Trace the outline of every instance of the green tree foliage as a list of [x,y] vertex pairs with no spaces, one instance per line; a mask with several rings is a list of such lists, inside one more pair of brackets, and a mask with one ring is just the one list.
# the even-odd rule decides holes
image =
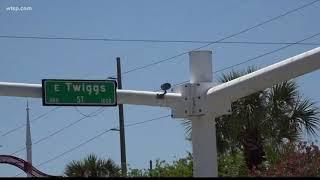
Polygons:
[[291,142],[286,144],[283,148],[279,159],[275,164],[271,165],[265,165],[263,168],[254,170],[248,175],[253,176],[262,176],[266,177],[275,176],[279,177],[280,176],[295,176],[293,177],[300,176],[309,177],[320,176],[320,154],[319,147],[312,142],[309,146],[307,142],[291,143]]
[[115,164],[113,160],[109,159],[105,160],[106,159],[98,159],[96,155],[92,154],[90,154],[85,158],[81,160],[71,162],[66,166],[65,171],[66,176],[73,177],[113,177],[120,176],[120,170],[119,166]]
[[193,170],[192,156],[190,152],[186,157],[175,160],[170,164],[163,160],[156,160],[155,165],[155,167],[151,170],[147,169],[149,170],[143,169],[144,170],[134,169],[130,169],[129,167],[129,171],[128,176],[133,177],[192,177],[192,168]]
[[246,166],[244,156],[242,152],[240,151],[237,151],[227,154],[220,155],[218,158],[218,175],[221,177],[233,177],[246,176],[248,175],[248,171]]
[[[320,152],[319,147],[312,143],[309,145],[305,142],[288,142],[283,145],[279,151],[278,158],[273,164],[268,163],[269,159],[261,165],[259,169],[254,168],[250,172],[246,165],[243,151],[237,150],[231,153],[220,154],[218,158],[218,173],[219,177],[251,177],[294,176],[320,176]],[[164,161],[158,159],[155,164],[155,167],[152,171],[143,169],[144,170],[136,169],[129,169],[129,177],[192,177],[192,156],[189,152],[188,156],[174,161],[170,164]]]
[[[186,157],[181,158],[174,161],[170,164],[163,160],[157,159],[155,163],[155,167],[150,171],[150,169],[135,169],[129,168],[128,175],[130,177],[192,177],[193,173],[193,165],[192,154],[188,153]],[[219,163],[218,172],[219,176],[233,177],[242,176],[247,176],[248,172],[245,163],[243,154],[240,150],[231,154],[226,154],[218,157],[218,165]]]

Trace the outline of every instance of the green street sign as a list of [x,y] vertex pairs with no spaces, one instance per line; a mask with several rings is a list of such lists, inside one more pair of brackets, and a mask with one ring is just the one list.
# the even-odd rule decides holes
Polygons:
[[117,106],[117,98],[116,91],[117,85],[116,81],[112,80],[75,80],[53,79],[42,79],[42,98],[44,106]]

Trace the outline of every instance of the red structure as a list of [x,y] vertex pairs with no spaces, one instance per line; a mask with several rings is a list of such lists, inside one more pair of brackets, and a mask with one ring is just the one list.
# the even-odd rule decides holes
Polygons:
[[19,168],[25,172],[30,174],[34,177],[58,177],[56,176],[52,176],[44,173],[34,167],[26,161],[17,157],[8,155],[0,155],[0,163],[9,164]]

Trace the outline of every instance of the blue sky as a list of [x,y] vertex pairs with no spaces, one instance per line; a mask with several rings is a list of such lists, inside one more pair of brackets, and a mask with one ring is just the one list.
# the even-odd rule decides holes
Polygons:
[[[115,1],[89,0],[70,1],[18,0],[1,0],[0,5],[0,35],[95,38],[178,40],[190,40],[213,41],[235,33],[310,2],[311,0],[284,0],[278,1],[244,0],[200,0],[151,1],[147,0],[126,1],[122,0]],[[115,74],[116,57],[121,57],[123,71],[125,71],[180,54],[203,45],[199,43],[153,43],[131,42],[81,41],[59,40],[13,39],[0,38],[0,81],[7,82],[41,83],[41,79],[49,78],[80,79],[103,79]],[[152,122],[126,128],[127,163],[133,168],[148,168],[149,160],[163,159],[168,161],[185,156],[187,151],[191,151],[191,144],[185,140],[184,129],[178,119],[164,118]],[[320,26],[318,22],[320,1],[296,12],[232,38],[225,41],[286,42],[295,42],[320,32]],[[33,146],[33,163],[37,165],[81,143],[107,129],[118,126],[118,115],[117,108],[109,107],[97,116],[88,118],[40,143]],[[178,83],[189,79],[188,55],[184,55],[174,59],[140,70],[123,75],[123,89],[156,90],[163,82]],[[44,172],[55,175],[62,175],[66,163],[79,159],[90,153],[95,153],[102,157],[111,158],[120,165],[119,132],[110,132],[72,152],[38,168]],[[278,48],[285,45],[214,44],[203,49],[213,51],[213,67],[215,71]],[[32,123],[32,140],[35,142],[83,116],[72,107],[62,107],[42,118]],[[26,115],[25,109],[27,98],[11,97],[0,97],[1,134],[25,123]],[[243,69],[250,65],[264,67],[284,59],[317,47],[317,45],[296,45],[236,67],[233,69]],[[144,106],[125,105],[125,123],[133,123],[170,114],[170,109]],[[9,154],[25,146],[25,128],[0,137],[0,154]],[[320,73],[317,71],[298,78],[301,93],[319,103],[319,86],[315,83],[320,77]],[[41,99],[28,98],[31,108],[31,119],[51,110],[54,107],[43,107]],[[0,165],[0,176],[13,176],[23,171],[8,165]],[[31,11],[7,11],[6,7],[19,6],[33,7]],[[99,108],[96,107],[80,107],[79,110],[84,113],[89,113]],[[320,37],[315,37],[305,42],[320,43]],[[16,155],[25,159],[25,150]]]

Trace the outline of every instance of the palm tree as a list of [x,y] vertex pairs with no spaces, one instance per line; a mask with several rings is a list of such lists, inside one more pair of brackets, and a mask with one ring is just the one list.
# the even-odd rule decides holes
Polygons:
[[68,164],[67,165],[65,169],[65,174],[70,177],[115,177],[120,176],[120,170],[119,166],[115,164],[113,160],[109,159],[105,160],[103,159],[98,159],[96,155],[92,154],[90,154],[85,158],[81,160],[77,161],[73,161]]
[[[231,107],[233,112],[229,115],[225,115],[216,118],[216,123],[217,143],[218,153],[231,153],[237,150],[243,151],[248,169],[256,168],[265,160],[266,149],[276,152],[280,151],[285,139],[294,142],[302,138],[304,130],[310,135],[317,135],[315,131],[319,129],[320,122],[319,111],[315,104],[308,99],[304,99],[299,95],[297,84],[293,81],[288,81],[276,85],[271,88],[261,91],[240,99],[232,103]],[[223,74],[219,80],[221,84],[257,70],[253,67],[249,67],[247,71],[241,72],[233,71],[228,74]],[[191,123],[187,119],[183,124],[185,125],[188,137],[190,138],[191,130]]]

